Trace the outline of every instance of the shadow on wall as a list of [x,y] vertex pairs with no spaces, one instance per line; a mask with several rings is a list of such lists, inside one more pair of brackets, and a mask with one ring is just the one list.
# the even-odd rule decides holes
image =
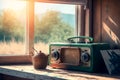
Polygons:
[[116,49],[116,48],[120,48],[120,14],[119,16],[120,12],[120,7],[119,9],[120,5],[117,3],[120,3],[120,0],[113,0],[115,1],[111,0],[105,0],[103,1],[102,10],[102,42],[105,42],[110,43],[111,48]]

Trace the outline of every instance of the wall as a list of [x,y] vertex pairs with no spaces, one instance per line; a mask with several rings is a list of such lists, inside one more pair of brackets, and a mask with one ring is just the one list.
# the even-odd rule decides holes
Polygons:
[[110,43],[112,49],[113,48],[120,48],[120,0],[94,0],[93,3],[93,33],[94,41],[97,42],[105,42]]

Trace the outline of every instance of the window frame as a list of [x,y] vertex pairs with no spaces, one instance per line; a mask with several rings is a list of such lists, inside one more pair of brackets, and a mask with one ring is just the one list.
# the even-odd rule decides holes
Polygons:
[[7,56],[9,55],[4,56],[0,56],[0,65],[7,64],[25,64],[23,63],[27,64],[25,63],[31,63],[32,61],[31,60],[31,56],[33,53],[33,49],[32,49],[34,46],[33,40],[34,38],[34,1],[32,0],[29,1],[25,0],[27,1],[26,4],[26,8],[27,6],[26,11],[26,27],[25,31],[26,29],[25,34],[25,55],[13,55]]
[[56,3],[67,4],[71,4],[82,5],[86,5],[87,4],[87,0],[33,0],[36,2],[41,2],[52,3]]
[[[56,3],[73,4],[77,4],[76,9],[76,13],[77,11],[76,16],[76,26],[77,26],[76,28],[77,36],[84,35],[85,33],[85,22],[87,21],[83,20],[83,22],[81,22],[83,18],[84,20],[85,16],[85,12],[84,8],[87,4],[87,2],[83,2],[82,4],[79,3],[78,5],[78,2],[71,2],[74,0],[70,0],[70,1],[69,3],[64,1],[65,0],[61,1],[53,0],[54,1],[50,2],[50,0],[45,1],[43,0],[28,0],[30,1],[25,0],[27,1],[27,18],[25,19],[27,19],[26,23],[27,21],[26,26],[27,24],[26,29],[26,37],[25,35],[26,39],[25,41],[26,45],[26,51],[27,55],[23,55],[13,56],[14,55],[8,56],[0,56],[0,65],[4,63],[5,64],[10,64],[14,63],[16,64],[25,63],[29,63],[33,62],[31,60],[31,58],[34,52],[33,48],[34,46],[34,6],[35,8],[34,3],[37,2],[44,2]],[[82,5],[82,10],[80,10],[79,5]],[[19,59],[15,60],[13,59],[17,57],[17,58]],[[83,1],[85,0],[80,0]],[[84,11],[83,13],[81,12]]]

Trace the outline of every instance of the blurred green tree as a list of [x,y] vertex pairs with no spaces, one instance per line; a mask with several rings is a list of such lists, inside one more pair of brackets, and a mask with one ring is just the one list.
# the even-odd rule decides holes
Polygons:
[[56,11],[52,11],[52,10],[47,12],[39,19],[36,15],[35,20],[35,42],[42,42],[46,43],[53,42],[59,42],[57,41],[61,42],[65,41],[68,37],[73,36],[74,29],[67,23],[66,23],[61,19],[60,14],[60,13]]
[[[40,17],[37,15],[35,15],[35,42],[41,42],[45,43],[54,42],[54,41],[57,42],[57,41],[61,42],[65,41],[68,37],[73,36],[74,32],[73,34],[74,30],[72,26],[71,26],[67,23],[63,21],[61,17],[59,12],[55,11],[49,11],[47,12]],[[25,20],[24,15],[24,13],[20,12],[18,13],[13,10],[9,9],[5,9],[2,14],[1,16],[0,14],[0,40],[4,40],[5,37],[6,39],[11,41],[13,39],[16,41],[23,41],[25,37],[24,34],[25,36],[25,24],[23,20]],[[20,15],[24,16],[24,17],[21,18],[24,18],[24,19],[21,19]]]
[[20,20],[19,16],[18,18],[18,13],[13,10],[9,9],[5,9],[3,10],[3,14],[0,18],[2,19],[0,22],[2,22],[1,25],[2,26],[0,31],[2,32],[0,33],[3,37],[4,40],[4,37],[6,41],[11,41],[13,39],[16,41],[23,41],[24,40],[24,36],[23,36],[25,32],[24,26]]

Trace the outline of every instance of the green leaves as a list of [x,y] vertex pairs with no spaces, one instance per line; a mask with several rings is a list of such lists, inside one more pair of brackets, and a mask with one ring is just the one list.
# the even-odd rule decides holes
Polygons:
[[[3,13],[1,14],[0,15],[0,24],[1,22],[0,27],[1,25],[0,32],[0,36],[1,36],[0,40],[11,41],[11,39],[14,39],[16,41],[23,41],[23,40],[25,33],[25,25],[22,21],[22,17],[21,19],[19,13],[14,11],[15,10],[9,9],[5,9],[1,11]],[[21,15],[25,15],[23,12]]]
[[[67,40],[68,37],[73,36],[73,31],[74,33],[73,29],[74,30],[69,24],[64,22],[60,16],[60,13],[55,11],[49,11],[45,13],[40,20],[36,17],[35,20],[37,24],[34,25],[36,25],[35,28],[35,42],[39,42],[40,41],[45,43],[54,42],[62,42],[66,40]],[[38,21],[39,23],[39,24],[37,23]]]
[[[47,43],[52,42],[62,42],[66,41],[68,37],[73,36],[74,28],[70,26],[70,24],[65,22],[62,19],[59,12],[51,10],[52,11],[49,11],[42,15],[41,16],[35,15],[35,27],[34,27],[35,29],[34,40],[36,43],[39,42]],[[25,13],[22,13],[22,12],[18,14],[18,13],[14,11],[9,9],[10,10],[4,10],[2,14],[0,14],[0,40],[4,40],[5,38],[10,40],[13,39],[17,41],[21,41],[25,40]],[[23,17],[20,17],[21,16]]]

